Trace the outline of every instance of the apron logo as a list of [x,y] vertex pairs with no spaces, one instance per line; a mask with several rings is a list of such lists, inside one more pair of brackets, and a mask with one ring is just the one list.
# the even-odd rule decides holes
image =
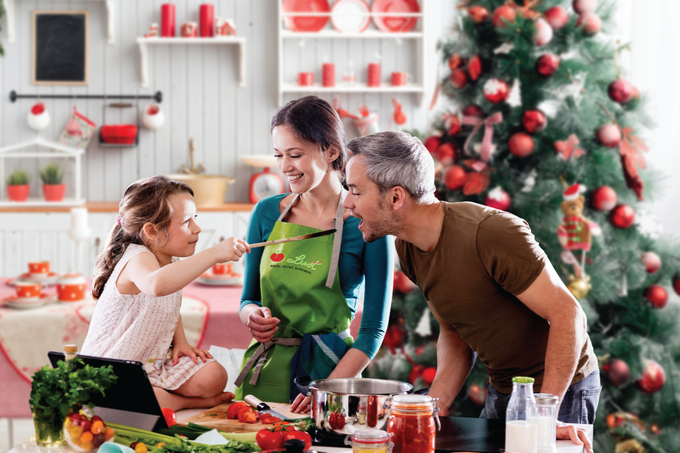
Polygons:
[[285,257],[283,253],[273,253],[270,257],[271,260],[275,262],[281,262]]
[[323,265],[321,264],[323,263],[314,261],[309,262],[305,262],[306,255],[301,255],[297,257],[296,256],[295,260],[289,259],[287,261],[288,263],[301,265],[302,266],[310,268],[311,270],[315,270],[317,269],[313,266],[319,265]]

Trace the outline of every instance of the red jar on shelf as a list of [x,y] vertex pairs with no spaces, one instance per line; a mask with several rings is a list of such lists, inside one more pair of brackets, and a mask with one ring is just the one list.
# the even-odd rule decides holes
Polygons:
[[438,408],[435,407],[435,399],[427,395],[412,394],[396,395],[391,399],[391,413],[388,423],[387,432],[391,434],[394,446],[391,453],[434,453],[435,447],[436,429],[439,424],[437,417]]

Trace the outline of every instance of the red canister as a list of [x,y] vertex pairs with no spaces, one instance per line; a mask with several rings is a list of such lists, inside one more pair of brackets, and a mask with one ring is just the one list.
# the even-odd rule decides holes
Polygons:
[[214,12],[214,4],[205,4],[201,4],[199,8],[199,18],[200,16],[199,25],[200,29],[199,32],[201,37],[214,37],[214,25],[215,21]]
[[322,86],[327,87],[335,87],[335,63],[324,63],[322,66]]
[[161,37],[175,37],[175,5],[171,3],[166,3],[161,5]]
[[381,63],[368,63],[368,68],[367,87],[381,87]]

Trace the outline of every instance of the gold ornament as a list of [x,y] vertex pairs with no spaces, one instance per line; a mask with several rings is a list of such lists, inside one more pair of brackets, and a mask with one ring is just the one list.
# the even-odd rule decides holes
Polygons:
[[629,439],[622,442],[617,443],[615,450],[615,453],[646,453],[647,451],[637,439]]
[[568,288],[572,294],[576,299],[581,299],[585,297],[588,293],[592,287],[590,283],[590,277],[586,275],[587,276],[576,278],[570,275],[569,280]]

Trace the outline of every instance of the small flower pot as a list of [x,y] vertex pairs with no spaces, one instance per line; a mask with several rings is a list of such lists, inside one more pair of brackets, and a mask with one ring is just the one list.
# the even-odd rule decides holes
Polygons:
[[8,197],[10,201],[19,202],[26,202],[28,198],[29,193],[30,185],[26,184],[27,185],[7,185],[7,191]]
[[44,184],[43,187],[44,200],[52,202],[59,202],[63,201],[65,195],[66,185],[64,184],[60,184],[52,185]]

